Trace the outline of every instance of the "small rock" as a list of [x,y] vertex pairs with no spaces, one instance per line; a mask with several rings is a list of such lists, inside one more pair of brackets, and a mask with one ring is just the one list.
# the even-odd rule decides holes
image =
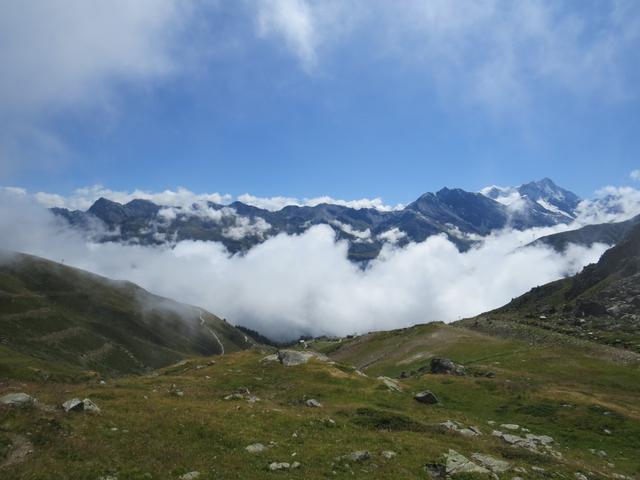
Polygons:
[[430,477],[434,480],[444,479],[446,476],[446,466],[443,464],[435,463],[431,463],[425,465],[424,469]]
[[312,398],[307,400],[306,401],[305,403],[307,407],[316,408],[322,408],[322,404],[316,400]]
[[386,451],[381,452],[381,455],[386,459],[392,459],[397,456],[397,453],[393,451],[388,450]]
[[285,462],[272,462],[269,466],[269,470],[272,471],[286,470],[290,469],[291,465],[289,463]]
[[84,411],[94,413],[100,413],[100,409],[94,402],[87,398],[81,400],[77,398],[73,398],[64,402],[62,406],[65,412],[77,411],[75,412]]
[[6,405],[18,407],[22,407],[31,406],[35,405],[37,402],[35,398],[25,393],[10,393],[0,397],[0,403]]
[[367,451],[355,451],[345,457],[347,459],[354,462],[362,462],[370,459],[371,457],[369,452]]
[[445,374],[456,375],[461,376],[466,374],[464,366],[455,363],[447,358],[435,357],[431,359],[430,366],[430,372],[434,374]]
[[379,379],[378,380],[382,381],[387,388],[392,391],[399,392],[403,391],[402,390],[402,389],[398,383],[392,379],[388,377],[381,376],[377,378]]
[[182,475],[179,478],[179,480],[194,480],[200,477],[201,473],[197,471],[193,471]]
[[486,468],[497,474],[505,472],[510,469],[511,465],[507,461],[500,460],[488,455],[477,453],[473,453],[472,458],[481,465]]
[[519,430],[520,428],[520,426],[516,424],[501,424],[500,427],[510,430]]
[[297,469],[301,467],[301,463],[297,461],[294,461],[291,465],[291,469]]
[[446,459],[446,474],[451,475],[463,473],[473,473],[486,474],[490,473],[488,469],[478,465],[468,459],[454,450],[450,449],[448,453],[445,455]]
[[439,402],[438,399],[435,394],[428,390],[427,390],[420,392],[414,396],[414,399],[419,402],[425,404],[436,404]]
[[266,448],[263,444],[259,443],[255,443],[250,445],[246,447],[245,448],[246,451],[253,454],[257,454],[262,452],[266,450]]
[[579,472],[576,472],[574,475],[577,480],[588,480],[588,477],[585,475]]
[[80,399],[76,398],[75,398],[68,400],[63,403],[62,406],[65,411],[65,412],[76,411],[82,411],[83,409],[83,403]]

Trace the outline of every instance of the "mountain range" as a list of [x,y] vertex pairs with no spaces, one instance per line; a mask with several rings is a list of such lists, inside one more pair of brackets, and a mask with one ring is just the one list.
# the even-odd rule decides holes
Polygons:
[[462,251],[471,247],[478,238],[507,227],[521,230],[570,223],[575,219],[576,209],[580,201],[578,196],[556,185],[552,180],[547,178],[512,188],[489,187],[479,192],[468,192],[461,189],[444,188],[435,193],[427,193],[400,209],[388,211],[371,208],[354,208],[333,204],[321,204],[314,206],[287,206],[277,211],[271,211],[237,201],[225,206],[211,202],[186,206],[157,205],[147,200],[135,199],[124,205],[101,197],[86,211],[53,208],[52,212],[59,218],[91,235],[98,241],[116,241],[149,245],[173,243],[183,240],[205,240],[222,242],[230,253],[242,252],[280,233],[299,234],[315,225],[325,224],[334,228],[338,239],[346,240],[349,245],[349,259],[357,261],[365,261],[376,257],[384,244],[404,245],[409,242],[420,242],[433,235],[443,234]]

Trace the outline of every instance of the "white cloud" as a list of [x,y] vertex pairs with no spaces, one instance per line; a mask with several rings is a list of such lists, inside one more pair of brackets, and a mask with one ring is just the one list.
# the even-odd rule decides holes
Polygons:
[[337,220],[334,220],[329,223],[333,226],[345,233],[354,237],[358,240],[363,241],[367,241],[371,239],[371,232],[369,228],[362,230],[356,230],[350,225]]
[[316,30],[315,19],[308,4],[305,0],[263,0],[258,3],[257,21],[258,33],[262,38],[273,34],[279,35],[298,58],[305,69],[309,70],[313,68],[316,62],[317,34]]
[[576,222],[583,225],[588,224],[625,221],[639,214],[640,214],[640,191],[630,187],[621,187],[607,186],[597,191],[595,199],[591,200],[584,200],[577,206],[577,218]]
[[630,177],[631,179],[636,181],[640,181],[640,169],[635,169],[637,170],[633,170],[630,174]]
[[401,327],[432,320],[450,321],[497,307],[532,287],[577,271],[580,267],[597,259],[606,247],[600,244],[590,248],[570,247],[564,255],[543,247],[520,248],[538,236],[550,233],[554,229],[541,229],[525,232],[509,231],[492,234],[476,248],[462,254],[442,236],[431,237],[424,242],[400,248],[387,245],[365,271],[347,259],[347,242],[337,242],[330,226],[317,226],[296,237],[282,234],[268,240],[240,256],[230,256],[221,244],[210,242],[182,241],[171,247],[149,247],[111,243],[99,244],[89,243],[76,232],[62,227],[51,215],[28,196],[4,193],[0,200],[0,229],[13,234],[0,236],[0,246],[43,256],[118,279],[127,279],[161,295],[204,307],[235,322],[254,328],[271,336],[290,338],[302,333],[323,334],[340,334]]
[[19,170],[55,168],[73,156],[64,141],[54,128],[47,126],[47,120],[53,114],[84,109],[97,109],[108,118],[117,110],[113,102],[115,90],[125,84],[145,83],[175,73],[181,62],[180,48],[181,36],[190,21],[195,5],[177,0],[115,0],[104,2],[93,0],[9,0],[0,3],[0,61],[2,68],[0,79],[0,175],[8,176]]
[[194,203],[206,207],[207,202],[219,204],[229,203],[233,198],[228,194],[210,193],[197,194],[181,187],[175,190],[166,190],[159,192],[152,192],[138,189],[131,191],[122,191],[112,190],[99,185],[76,189],[70,196],[40,192],[34,194],[37,201],[47,207],[62,207],[74,210],[86,210],[98,199],[102,197],[123,204],[135,199],[142,199],[152,201],[158,205],[172,207],[191,208]]
[[629,59],[637,48],[640,37],[639,4],[631,0],[615,0],[602,4],[602,9],[585,13],[554,1],[462,0],[453,2],[446,0],[410,0],[403,2],[360,1],[266,0],[258,3],[256,14],[259,35],[280,37],[308,72],[320,62],[319,51],[342,49],[364,38],[368,46],[368,60],[385,57],[394,59],[408,67],[426,71],[443,91],[465,100],[481,104],[492,111],[525,106],[532,102],[535,90],[542,84],[576,94],[597,92],[607,98],[626,98],[635,94],[629,75]]
[[235,221],[233,226],[227,228],[223,231],[223,235],[228,238],[236,240],[241,240],[246,237],[258,237],[259,239],[263,239],[268,231],[273,227],[263,219],[259,217],[252,219],[245,217],[235,217]]
[[401,210],[405,205],[399,204],[394,206],[386,205],[381,198],[368,199],[346,200],[337,199],[327,196],[300,199],[293,197],[285,197],[281,196],[271,197],[257,197],[247,193],[238,196],[238,200],[243,203],[272,211],[276,211],[290,205],[299,206],[316,206],[324,203],[344,206],[356,209],[370,208],[382,211]]
[[407,236],[405,232],[396,227],[396,228],[391,229],[377,235],[378,239],[383,241],[388,242],[394,245]]

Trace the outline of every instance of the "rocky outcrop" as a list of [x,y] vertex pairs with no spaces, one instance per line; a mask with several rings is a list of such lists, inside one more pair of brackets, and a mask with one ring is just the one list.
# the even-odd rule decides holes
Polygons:
[[420,403],[426,404],[430,405],[440,403],[437,397],[432,391],[426,390],[415,394],[414,399]]
[[0,404],[16,407],[26,407],[35,405],[38,402],[35,398],[25,393],[11,393],[0,397]]
[[435,357],[431,359],[430,366],[430,373],[437,374],[443,374],[456,375],[461,376],[466,374],[465,367],[461,365],[455,363],[451,360],[447,358]]
[[286,350],[279,350],[276,355],[281,364],[288,367],[300,365],[308,363],[312,359],[325,362],[329,361],[329,358],[322,354],[316,352],[308,351]]

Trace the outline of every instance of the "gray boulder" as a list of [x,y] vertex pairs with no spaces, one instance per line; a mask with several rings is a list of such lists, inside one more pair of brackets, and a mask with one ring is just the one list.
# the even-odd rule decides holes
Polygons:
[[316,408],[322,408],[322,404],[316,400],[312,398],[313,399],[307,399],[305,403],[307,407]]
[[300,365],[308,363],[312,358],[321,361],[328,361],[329,359],[324,355],[316,352],[308,351],[286,350],[281,350],[277,352],[277,357],[281,364],[288,367]]
[[440,403],[436,395],[432,392],[428,390],[427,390],[420,392],[414,396],[414,399],[419,402],[425,404],[430,404],[428,405]]
[[491,472],[486,468],[476,464],[454,450],[450,449],[448,453],[445,455],[446,459],[446,474],[451,475],[467,473],[487,474]]
[[86,398],[83,401],[77,398],[73,398],[64,402],[62,406],[66,413],[67,412],[75,411],[76,412],[84,411],[92,413],[100,413],[100,408],[93,402],[90,399]]
[[434,374],[442,374],[457,375],[461,376],[466,374],[465,367],[461,365],[455,363],[447,358],[435,357],[431,359],[430,366],[430,372]]
[[0,404],[18,407],[23,407],[32,406],[36,404],[37,400],[33,397],[25,393],[11,393],[0,397]]
[[250,445],[246,447],[245,448],[246,451],[253,454],[257,454],[262,452],[266,450],[266,448],[263,444],[259,443],[255,443]]

